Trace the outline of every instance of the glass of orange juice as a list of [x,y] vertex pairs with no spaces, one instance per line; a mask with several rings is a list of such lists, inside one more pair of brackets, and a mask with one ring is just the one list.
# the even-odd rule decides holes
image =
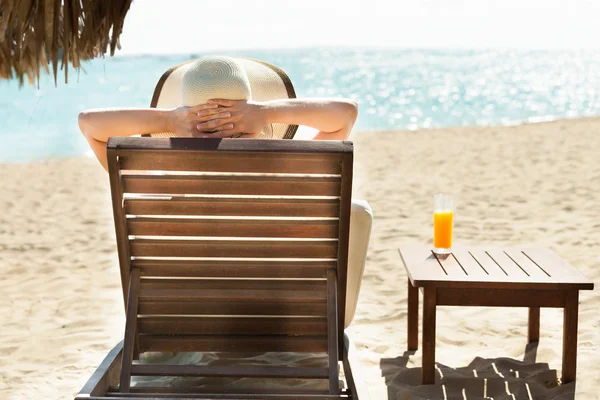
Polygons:
[[434,230],[434,245],[433,251],[437,254],[451,254],[453,230],[454,210],[454,199],[452,195],[440,194],[436,194],[434,197],[434,216],[433,220]]

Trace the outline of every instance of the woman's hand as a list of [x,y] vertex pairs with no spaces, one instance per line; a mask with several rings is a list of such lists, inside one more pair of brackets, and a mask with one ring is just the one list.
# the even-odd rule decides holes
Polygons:
[[204,104],[193,107],[186,107],[184,106],[173,109],[170,114],[170,131],[181,137],[210,137],[214,132],[225,131],[233,128],[233,124],[228,120],[231,116],[230,112],[218,107],[218,104]]
[[278,123],[292,125],[302,125],[317,129],[319,131],[314,138],[318,140],[347,140],[358,115],[358,108],[356,102],[348,99],[314,99],[283,99],[258,102],[239,100],[233,100],[213,99],[208,101],[208,105],[218,105],[221,112],[228,112],[231,116],[227,118],[217,119],[217,118],[198,124],[198,130],[203,132],[214,127],[232,124],[231,128],[222,127],[217,134],[198,133],[196,137],[243,137],[247,138],[258,137],[266,125]]
[[[208,103],[198,107],[204,107],[205,111],[208,107],[218,107],[219,114],[229,114],[229,117],[215,117],[197,125],[197,129],[199,132],[195,137],[214,137],[218,134],[208,134],[204,132],[211,130],[216,126],[220,127],[218,135],[223,138],[230,137],[243,137],[248,138],[257,137],[268,123],[265,110],[262,103],[243,100],[210,99]],[[215,108],[208,108],[211,112]]]

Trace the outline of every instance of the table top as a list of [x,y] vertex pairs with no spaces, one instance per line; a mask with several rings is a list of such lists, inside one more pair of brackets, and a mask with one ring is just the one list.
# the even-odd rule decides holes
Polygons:
[[530,289],[563,290],[575,289],[582,290],[592,290],[594,286],[592,281],[549,249],[537,248],[461,247],[454,249],[451,254],[443,256],[434,254],[431,247],[404,245],[399,248],[400,255],[412,284],[416,287],[488,288],[493,289]]

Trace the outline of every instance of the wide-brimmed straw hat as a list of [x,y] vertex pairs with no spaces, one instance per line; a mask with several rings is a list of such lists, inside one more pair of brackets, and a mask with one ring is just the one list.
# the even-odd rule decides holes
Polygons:
[[[172,67],[166,71],[157,83],[150,107],[161,108],[172,108],[182,106],[193,106],[204,104],[210,99],[216,99],[265,101],[277,99],[296,98],[295,92],[291,81],[285,72],[279,68],[266,62],[252,59],[221,56],[207,56]],[[285,124],[268,124],[259,137],[281,139],[292,139],[296,132],[298,126]],[[175,133],[156,133],[146,136],[159,137],[176,137]]]

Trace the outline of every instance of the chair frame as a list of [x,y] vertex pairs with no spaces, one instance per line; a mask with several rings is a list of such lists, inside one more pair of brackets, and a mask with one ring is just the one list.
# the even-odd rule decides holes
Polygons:
[[[132,398],[248,399],[260,400],[273,399],[323,400],[328,399],[368,399],[368,394],[357,369],[356,351],[344,329],[349,230],[352,186],[353,147],[351,142],[326,142],[236,139],[124,138],[110,138],[107,147],[108,163],[126,316],[124,340],[112,349],[77,396],[76,400],[103,398],[117,400]],[[166,365],[150,365],[134,364],[140,353],[138,322],[142,269],[132,261],[130,238],[125,208],[123,170],[156,163],[175,173],[186,162],[169,156],[191,154],[199,161],[203,155],[216,161],[217,169],[235,160],[238,154],[267,156],[284,171],[308,174],[319,170],[321,164],[339,171],[339,217],[336,262],[325,272],[326,296],[326,349],[329,367],[325,368],[234,366]],[[225,389],[224,393],[190,393],[186,387],[180,392],[173,388],[153,388],[139,389],[130,385],[132,375],[284,378],[327,379],[329,390],[314,389],[299,392],[286,389],[262,390],[242,393],[237,390]],[[289,339],[283,337],[278,339],[257,340],[251,339],[242,346],[236,346],[233,338],[213,341],[210,345],[237,351],[240,347],[254,351],[314,351],[302,343],[292,346]],[[339,389],[339,361],[343,364],[348,389]],[[320,163],[303,163],[296,161],[314,156],[320,158]],[[179,343],[176,348],[165,348],[166,351],[187,350],[186,345]],[[149,158],[140,164],[127,159],[134,159]],[[260,168],[269,170],[269,159]],[[296,159],[287,161],[288,156]]]

